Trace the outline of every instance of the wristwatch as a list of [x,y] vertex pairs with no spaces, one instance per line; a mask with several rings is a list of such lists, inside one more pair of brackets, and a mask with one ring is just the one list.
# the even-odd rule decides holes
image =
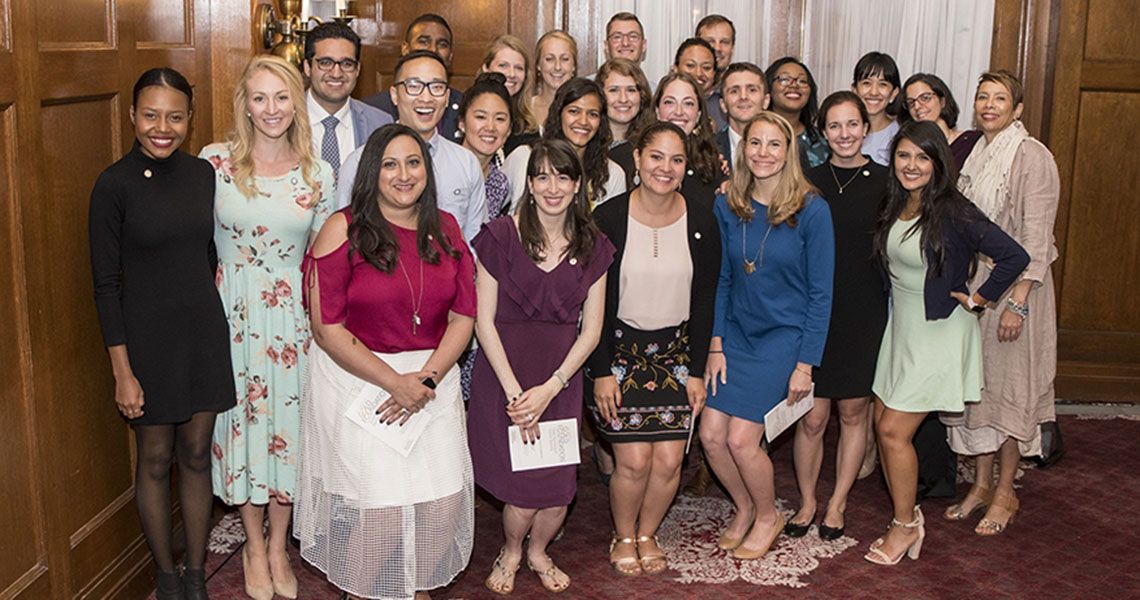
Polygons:
[[967,305],[971,311],[977,314],[982,314],[986,308],[985,304],[978,304],[974,302],[973,298],[973,294],[967,295]]

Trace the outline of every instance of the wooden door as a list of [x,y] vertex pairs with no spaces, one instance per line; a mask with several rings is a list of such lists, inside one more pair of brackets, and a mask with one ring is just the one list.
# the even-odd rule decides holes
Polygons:
[[[148,67],[167,65],[179,69],[197,86],[199,107],[209,107],[208,0],[0,0],[0,223],[7,244],[0,265],[0,330],[4,385],[0,392],[0,507],[0,598],[144,597],[149,582],[148,553],[140,532],[133,499],[132,435],[114,408],[112,379],[95,312],[87,242],[87,201],[96,175],[126,152],[134,139],[128,120],[132,82]],[[201,110],[192,136],[194,147],[211,137],[210,110]]]
[[1133,146],[1140,137],[1140,31],[1136,27],[1136,3],[1131,0],[1074,0],[1060,3],[1057,40],[1057,60],[1049,127],[1049,143],[1058,161],[1063,186],[1056,231],[1062,258],[1053,266],[1058,282],[1059,340],[1058,395],[1059,399],[1140,402],[1140,257],[1140,204],[1135,193],[1140,187],[1140,155]]

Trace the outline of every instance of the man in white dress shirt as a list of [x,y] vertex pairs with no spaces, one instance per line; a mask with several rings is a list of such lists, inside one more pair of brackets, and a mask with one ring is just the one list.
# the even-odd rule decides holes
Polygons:
[[[398,114],[398,122],[415,130],[429,146],[436,183],[438,208],[455,216],[466,240],[469,244],[487,218],[487,203],[482,169],[478,160],[469,150],[444,138],[436,129],[447,107],[449,89],[446,66],[441,58],[432,51],[417,50],[400,57],[395,70],[395,80],[389,92]],[[363,148],[351,153],[340,170],[337,198],[337,208],[350,204],[352,187]]]
[[392,122],[392,118],[382,111],[350,97],[358,78],[361,40],[353,30],[346,25],[328,21],[317,26],[307,35],[303,69],[310,82],[306,98],[312,132],[313,151],[333,167],[334,173],[338,171],[344,159],[367,141],[369,135],[379,127]]
[[731,169],[735,167],[744,126],[760,111],[767,109],[770,99],[763,70],[752,63],[740,62],[729,65],[722,77],[720,85],[720,106],[727,118],[728,126],[716,136],[718,148],[725,159],[729,161]]

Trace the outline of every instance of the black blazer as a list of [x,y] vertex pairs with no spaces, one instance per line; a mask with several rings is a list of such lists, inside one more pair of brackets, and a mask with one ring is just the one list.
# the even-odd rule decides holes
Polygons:
[[[976,292],[989,301],[997,300],[1016,280],[1029,263],[1029,255],[1016,241],[988,219],[971,203],[964,208],[966,213],[963,218],[950,218],[943,228],[944,234],[943,264],[941,274],[935,275],[935,258],[932,251],[926,251],[927,276],[924,286],[924,306],[927,320],[936,320],[948,318],[960,303],[949,295],[952,290],[968,294],[967,282],[970,276],[970,266],[980,253],[992,259],[995,264],[991,274]],[[890,287],[889,276],[884,272],[885,284]]]
[[729,129],[726,127],[719,132],[714,139],[723,158],[729,162],[729,167],[730,171],[735,169],[735,165],[732,164],[731,145],[729,134]]
[[[721,259],[721,244],[719,228],[711,211],[700,209],[686,199],[689,252],[694,267],[690,301],[689,340],[691,362],[689,366],[690,377],[703,377],[712,332],[717,283]],[[596,224],[616,248],[613,262],[608,271],[605,308],[605,319],[600,341],[587,364],[589,375],[594,379],[611,375],[611,364],[614,356],[613,335],[616,325],[622,261],[627,240],[630,191],[606,201],[596,208],[593,214]]]

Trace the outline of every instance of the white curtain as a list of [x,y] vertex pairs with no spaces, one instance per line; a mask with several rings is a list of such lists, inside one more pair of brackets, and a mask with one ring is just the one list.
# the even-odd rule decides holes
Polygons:
[[[643,24],[647,43],[647,53],[642,67],[647,77],[653,85],[671,69],[676,48],[686,39],[694,36],[696,25],[707,14],[721,14],[733,21],[737,34],[733,61],[752,61],[764,67],[767,63],[768,32],[764,25],[770,6],[766,0],[602,0],[595,29],[604,37],[605,26],[611,16],[617,12],[626,11],[636,14]],[[604,45],[597,49],[598,65],[605,61]]]
[[868,51],[880,51],[891,55],[897,62],[902,80],[917,72],[929,72],[937,75],[948,84],[961,111],[958,122],[959,129],[970,129],[973,119],[972,100],[978,76],[988,68],[991,48],[994,0],[806,0],[802,59],[811,69],[820,89],[821,98],[831,92],[850,88],[855,64]]

